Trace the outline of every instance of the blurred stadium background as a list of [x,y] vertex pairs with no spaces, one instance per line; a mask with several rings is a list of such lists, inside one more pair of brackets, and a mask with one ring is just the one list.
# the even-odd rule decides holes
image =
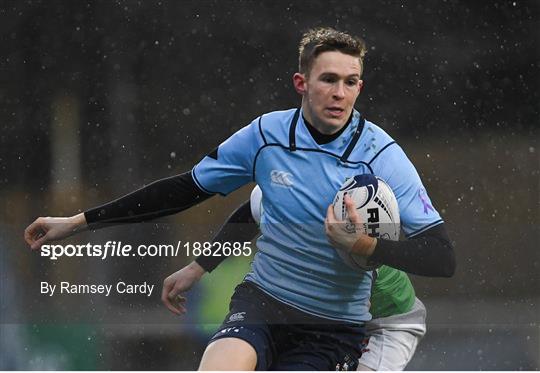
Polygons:
[[[263,112],[297,106],[300,102],[291,85],[291,75],[296,71],[297,43],[302,32],[313,26],[332,26],[363,36],[369,45],[364,77],[365,87],[356,107],[372,121],[380,125],[399,141],[419,170],[434,203],[447,221],[457,251],[458,269],[454,279],[413,278],[419,296],[428,306],[428,332],[408,369],[423,370],[540,370],[539,133],[539,1],[375,1],[13,1],[1,0],[0,5],[0,301],[0,369],[98,369],[195,370],[213,324],[221,322],[232,287],[246,271],[249,260],[230,260],[209,276],[190,294],[190,315],[182,321],[172,316],[159,303],[162,279],[189,261],[185,257],[123,260],[64,259],[54,262],[30,253],[22,239],[23,228],[39,215],[69,215],[130,191],[150,181],[184,171],[232,133]],[[72,242],[111,239],[177,241],[210,239],[212,230],[250,193],[247,187],[225,199],[218,196],[188,212],[137,228],[122,228],[86,233]],[[82,280],[116,282],[119,278],[153,282],[157,288],[149,299],[84,297],[46,300],[37,293],[40,281]]]

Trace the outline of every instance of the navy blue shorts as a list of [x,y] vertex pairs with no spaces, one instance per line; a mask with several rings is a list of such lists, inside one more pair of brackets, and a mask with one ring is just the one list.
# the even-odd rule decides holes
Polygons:
[[339,322],[322,318],[308,314],[279,301],[259,289],[254,283],[244,282],[237,286],[231,300],[229,312],[217,333],[210,339],[209,343],[219,339],[232,337],[241,339],[253,346],[257,353],[257,370],[356,370],[363,346],[363,341],[366,335],[363,325]]

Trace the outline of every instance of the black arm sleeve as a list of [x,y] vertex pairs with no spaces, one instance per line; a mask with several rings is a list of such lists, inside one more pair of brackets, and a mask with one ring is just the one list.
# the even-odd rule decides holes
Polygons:
[[[247,242],[252,240],[258,235],[258,227],[251,214],[250,201],[248,200],[231,214],[214,238],[213,242],[218,242],[222,244],[226,242],[234,243],[235,242]],[[222,250],[219,256],[213,256],[214,251],[218,249],[218,247],[212,246],[212,254],[208,256],[200,256],[195,259],[200,266],[208,272],[213,270],[222,262],[227,258]]]
[[170,215],[182,211],[203,201],[213,196],[201,190],[195,183],[190,172],[186,173],[156,181],[142,188],[113,201],[98,207],[90,209],[84,212],[87,223],[93,227],[99,227],[100,225],[111,224],[140,222],[149,220],[163,216]]
[[447,233],[444,224],[439,224],[408,240],[402,241],[378,240],[375,250],[370,259],[370,261],[384,264],[413,274],[434,277],[452,277],[455,272],[456,264],[454,250]]

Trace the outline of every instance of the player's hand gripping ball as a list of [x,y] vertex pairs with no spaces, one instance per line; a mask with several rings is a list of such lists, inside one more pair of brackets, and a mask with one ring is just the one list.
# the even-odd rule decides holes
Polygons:
[[[334,214],[337,219],[341,221],[347,221],[347,211],[344,199],[344,195],[349,195],[353,202],[363,224],[361,228],[364,234],[377,238],[398,241],[400,233],[400,219],[398,203],[394,194],[390,187],[381,179],[371,174],[361,174],[349,179],[342,185],[335,197],[333,205]],[[348,252],[344,250],[335,249],[347,265],[354,269],[367,270],[372,270],[379,265],[368,264],[368,258]]]

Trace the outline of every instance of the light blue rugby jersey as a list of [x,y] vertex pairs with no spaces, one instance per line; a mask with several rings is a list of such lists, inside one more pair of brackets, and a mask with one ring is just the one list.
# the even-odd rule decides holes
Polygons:
[[305,124],[299,109],[267,113],[237,132],[219,146],[217,150],[204,158],[193,169],[194,180],[200,188],[210,193],[227,194],[252,181],[259,185],[264,195],[260,237],[257,242],[258,250],[246,279],[255,283],[270,295],[305,312],[330,319],[352,322],[362,322],[370,320],[369,301],[373,273],[355,271],[346,266],[327,240],[324,229],[324,221],[327,209],[343,182],[356,174],[372,173],[384,179],[394,191],[399,204],[402,226],[406,235],[410,237],[443,221],[432,205],[414,167],[400,147],[381,129],[372,123],[363,120],[358,112],[354,111],[352,121],[342,134],[330,143],[320,145],[315,142]]

